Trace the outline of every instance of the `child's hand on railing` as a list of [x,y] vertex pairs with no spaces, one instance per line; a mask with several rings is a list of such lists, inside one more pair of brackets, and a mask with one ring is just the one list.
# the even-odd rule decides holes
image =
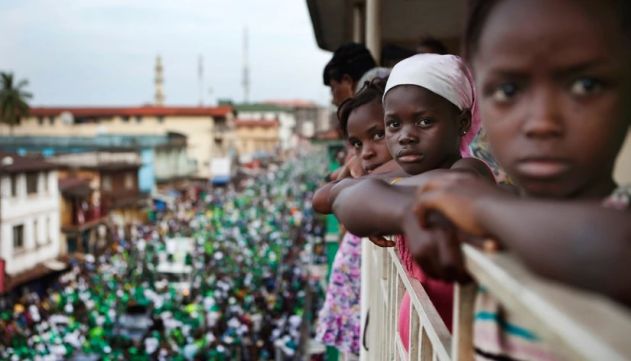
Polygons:
[[471,281],[466,271],[460,246],[464,234],[460,232],[447,220],[438,213],[432,213],[430,222],[432,227],[425,229],[421,228],[420,224],[414,213],[410,212],[405,218],[403,226],[405,231],[407,247],[414,259],[424,272],[430,277],[447,281],[466,282]]
[[461,230],[470,235],[481,237],[490,237],[479,217],[485,206],[496,199],[505,197],[505,194],[492,184],[479,178],[466,173],[450,173],[437,175],[418,188],[413,208],[423,229],[430,228],[428,215],[433,212],[440,213]]

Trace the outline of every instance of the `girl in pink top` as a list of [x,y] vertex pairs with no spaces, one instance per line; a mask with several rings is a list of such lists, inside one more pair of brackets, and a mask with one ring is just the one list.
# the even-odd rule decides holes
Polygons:
[[[424,54],[413,56],[397,64],[393,69],[387,83],[383,102],[384,106],[385,139],[390,153],[401,170],[398,174],[393,173],[339,182],[331,192],[330,201],[333,211],[348,230],[360,236],[372,236],[421,232],[424,237],[437,238],[448,240],[458,236],[455,230],[444,227],[427,230],[421,229],[410,207],[414,197],[415,187],[440,174],[451,173],[459,174],[463,172],[494,182],[492,173],[484,163],[469,157],[469,145],[479,128],[479,119],[475,103],[475,92],[469,72],[459,57],[451,55]],[[423,242],[411,244],[400,235],[395,242],[401,258],[410,276],[422,283],[447,327],[451,326],[453,291],[451,283],[434,280],[431,276],[437,276],[452,281],[464,278],[464,274],[452,274],[436,275],[428,274],[416,266],[412,255],[417,247],[424,247]],[[405,296],[400,314],[399,331],[406,345],[409,320],[409,297]],[[456,260],[433,258],[431,261],[447,265],[440,268],[449,271],[448,263]]]

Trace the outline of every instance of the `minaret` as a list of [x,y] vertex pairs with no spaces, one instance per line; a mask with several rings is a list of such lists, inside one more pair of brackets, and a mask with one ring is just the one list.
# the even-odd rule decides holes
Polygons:
[[248,31],[247,27],[244,28],[243,47],[243,76],[242,83],[244,95],[244,103],[248,103],[249,101],[250,82],[249,75],[248,48]]
[[163,70],[161,58],[158,54],[156,59],[155,72],[155,100],[154,102],[156,106],[164,106],[164,101],[163,78]]

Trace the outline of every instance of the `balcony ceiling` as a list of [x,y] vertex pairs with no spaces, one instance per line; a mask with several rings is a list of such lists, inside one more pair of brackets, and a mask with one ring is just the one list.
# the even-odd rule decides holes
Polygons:
[[[381,0],[382,6],[382,44],[394,44],[410,48],[414,48],[420,37],[424,35],[430,35],[441,40],[453,51],[457,51],[465,17],[465,0]],[[353,4],[364,4],[366,0],[306,0],[309,10],[316,39],[319,47],[325,50],[333,51],[342,44],[352,41],[352,12]]]

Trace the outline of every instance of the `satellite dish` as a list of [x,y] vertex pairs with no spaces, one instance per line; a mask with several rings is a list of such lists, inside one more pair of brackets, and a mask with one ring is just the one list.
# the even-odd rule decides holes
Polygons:
[[67,111],[65,111],[61,113],[59,117],[60,117],[62,123],[68,125],[70,125],[74,123],[74,118],[73,114]]

